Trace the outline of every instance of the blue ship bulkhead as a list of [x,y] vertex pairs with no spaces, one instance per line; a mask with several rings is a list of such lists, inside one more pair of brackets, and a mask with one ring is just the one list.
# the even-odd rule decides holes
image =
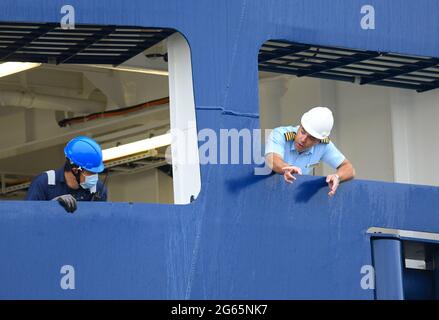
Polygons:
[[[189,205],[122,203],[80,203],[75,215],[66,215],[55,202],[38,202],[0,201],[0,299],[315,299],[436,298],[435,289],[439,282],[436,270],[426,274],[405,269],[401,260],[403,239],[396,237],[373,238],[366,230],[372,227],[439,233],[439,188],[425,186],[356,180],[343,184],[334,198],[328,198],[324,177],[301,176],[293,185],[285,184],[280,175],[254,176],[254,165],[201,165],[201,194]],[[118,1],[76,0],[69,3],[75,7],[77,23],[171,28],[180,32],[187,40],[191,49],[196,113],[198,129],[259,128],[258,76],[258,52],[263,43],[270,39],[438,57],[439,42],[424,39],[439,39],[436,16],[430,13],[439,11],[439,2],[424,0],[415,4],[404,1],[367,1],[380,13],[379,28],[372,33],[357,26],[362,0],[335,2],[322,0],[306,1],[253,1],[241,0],[219,1]],[[18,1],[3,0],[1,4],[0,22],[59,22],[62,0]],[[75,290],[60,290],[60,268],[63,264],[75,267]],[[376,281],[372,287],[362,285],[367,267],[375,265]],[[433,256],[437,256],[435,242],[431,241]]]

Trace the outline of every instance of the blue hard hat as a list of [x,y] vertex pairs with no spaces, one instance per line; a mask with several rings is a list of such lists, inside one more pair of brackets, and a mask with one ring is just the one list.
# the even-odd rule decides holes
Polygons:
[[64,150],[65,156],[76,165],[88,171],[95,173],[101,173],[104,169],[104,165],[102,159],[102,152],[101,148],[97,142],[90,138],[85,136],[78,136],[67,143],[67,144]]

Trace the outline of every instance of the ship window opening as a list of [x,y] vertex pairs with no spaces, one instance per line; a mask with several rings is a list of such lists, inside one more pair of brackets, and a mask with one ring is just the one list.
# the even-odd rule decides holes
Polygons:
[[[439,152],[431,148],[439,138],[439,133],[435,129],[439,111],[437,104],[439,97],[439,59],[420,54],[414,55],[390,52],[385,52],[312,44],[306,44],[283,40],[269,40],[261,46],[258,57],[259,84],[260,124],[262,132],[281,126],[299,125],[302,114],[314,106],[329,106],[333,112],[335,122],[330,138],[356,169],[356,178],[382,181],[430,185],[439,185],[439,172],[431,168],[430,163],[434,163],[439,155]],[[314,168],[312,174],[322,176],[335,172],[332,168],[321,164]],[[269,136],[267,132],[263,139]]]
[[[0,23],[0,29],[7,42],[2,50],[2,60],[11,66],[5,75],[0,64],[0,129],[0,200],[23,200],[33,177],[47,170],[62,168],[64,161],[64,146],[72,138],[79,135],[86,135],[96,140],[102,147],[107,172],[100,175],[101,180],[106,182],[108,190],[108,201],[178,204],[188,204],[198,197],[201,185],[197,146],[195,109],[193,91],[191,57],[190,48],[185,38],[173,29],[120,26],[76,25],[74,30],[62,30],[59,25],[47,23],[38,24]],[[18,27],[24,32],[18,34],[13,32]]]

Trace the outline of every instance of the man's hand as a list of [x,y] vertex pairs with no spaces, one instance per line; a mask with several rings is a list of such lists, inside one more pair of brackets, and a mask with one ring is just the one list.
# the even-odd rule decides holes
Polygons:
[[302,172],[301,169],[299,167],[291,166],[284,166],[286,167],[282,167],[283,174],[285,181],[289,183],[293,183],[295,179],[297,178],[292,175],[294,174],[300,174],[301,176]]
[[72,213],[77,209],[77,202],[75,198],[70,194],[66,194],[53,198],[55,199],[51,199],[58,201],[64,208],[67,212]]
[[328,194],[330,197],[334,196],[338,187],[340,183],[340,179],[338,175],[337,174],[327,175],[326,182],[327,182],[330,189],[329,193]]

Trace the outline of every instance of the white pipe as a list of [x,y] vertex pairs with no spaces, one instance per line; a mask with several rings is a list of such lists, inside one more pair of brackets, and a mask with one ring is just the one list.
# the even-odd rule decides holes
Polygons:
[[56,96],[41,94],[29,93],[18,91],[0,90],[0,106],[2,106],[32,108],[65,111],[69,111],[77,113],[92,113],[106,110],[105,109],[105,104],[106,103],[82,99],[71,98]]

